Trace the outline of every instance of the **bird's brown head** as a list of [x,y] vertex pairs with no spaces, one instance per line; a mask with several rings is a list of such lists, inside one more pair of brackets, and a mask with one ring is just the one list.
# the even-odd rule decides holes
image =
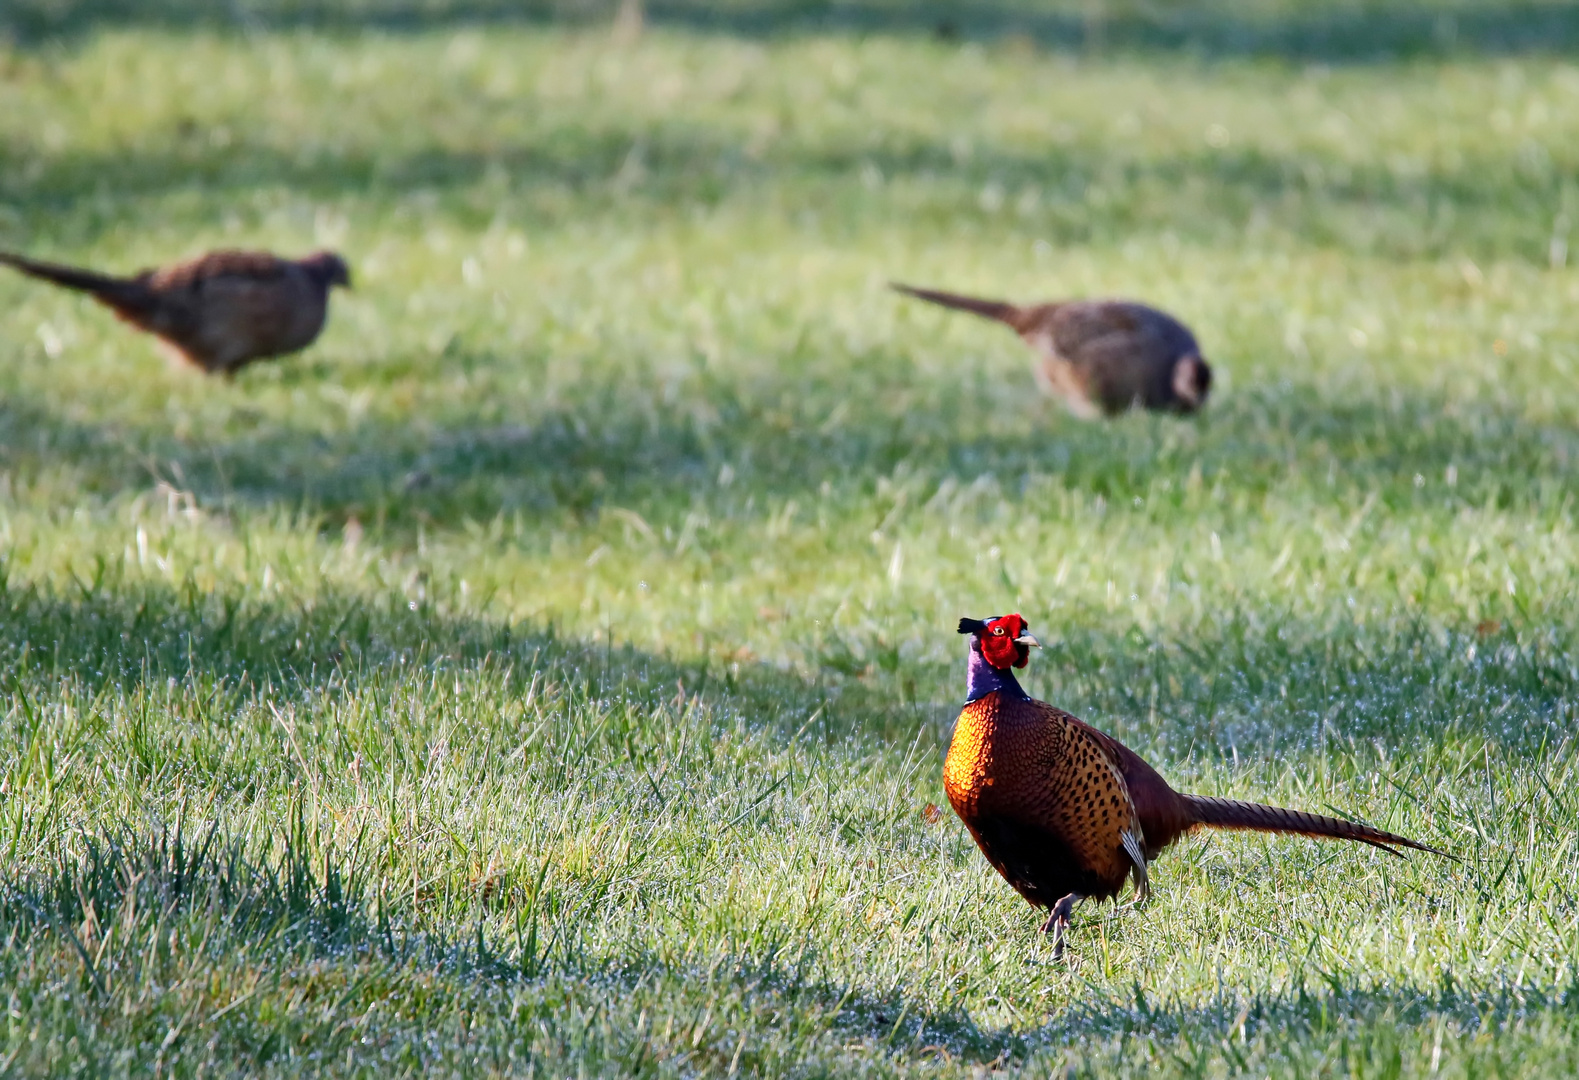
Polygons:
[[1029,632],[1027,623],[1021,615],[1016,613],[982,620],[962,618],[957,626],[960,634],[973,634],[984,660],[994,668],[1001,669],[1023,667],[1028,663],[1030,647],[1039,647],[1040,643]]
[[1171,382],[1173,392],[1182,412],[1193,412],[1203,405],[1209,393],[1212,383],[1212,369],[1198,353],[1193,352],[1179,358],[1174,365]]
[[348,264],[339,254],[329,251],[318,251],[301,260],[301,264],[321,282],[325,288],[338,286],[351,288],[351,277]]

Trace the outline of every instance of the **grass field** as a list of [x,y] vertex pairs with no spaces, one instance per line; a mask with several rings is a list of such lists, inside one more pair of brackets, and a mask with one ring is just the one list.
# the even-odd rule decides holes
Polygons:
[[[639,35],[592,6],[412,1],[13,0],[0,11],[0,246],[124,271],[223,245],[343,249],[357,276],[314,350],[225,383],[174,368],[97,306],[10,274],[0,277],[0,1075],[827,1075],[1522,1076],[1579,1072],[1576,468],[1579,464],[1579,65],[1579,14],[1526,3],[1097,5],[655,4]],[[939,770],[964,680],[957,617],[1021,610],[1044,642],[1026,686],[1128,741],[1182,788],[1350,813],[1457,853],[1400,862],[1368,848],[1230,835],[1189,840],[1154,865],[1148,906],[1082,908],[1065,965],[946,808]],[[1077,423],[1035,394],[1027,355],[1005,330],[897,298],[890,277],[1020,299],[1114,293],[1149,298],[1194,324],[1219,374],[1204,416]]]

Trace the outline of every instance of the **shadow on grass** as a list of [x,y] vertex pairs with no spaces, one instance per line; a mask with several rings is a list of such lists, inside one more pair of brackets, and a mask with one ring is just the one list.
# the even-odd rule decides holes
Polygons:
[[[0,740],[25,759],[35,735],[66,722],[35,703],[69,701],[85,710],[72,725],[82,746],[105,744],[148,776],[191,770],[246,787],[247,743],[278,743],[276,705],[312,709],[369,693],[382,702],[468,672],[505,698],[548,697],[607,720],[611,728],[595,741],[620,750],[621,723],[607,714],[672,709],[674,699],[708,705],[698,716],[704,728],[794,729],[822,709],[818,732],[830,740],[856,734],[868,740],[913,738],[917,712],[887,696],[887,687],[800,674],[765,664],[723,662],[705,652],[696,660],[655,655],[619,642],[618,627],[521,627],[483,616],[460,616],[448,610],[456,590],[416,569],[406,581],[355,593],[328,589],[285,601],[231,588],[206,590],[190,581],[174,586],[133,579],[117,559],[82,570],[64,597],[48,586],[13,584],[0,590],[0,681],[19,720]],[[457,743],[528,733],[485,731],[468,724],[452,736]],[[333,755],[346,749],[341,731],[328,731],[327,743],[306,746]],[[156,734],[146,724],[149,709],[171,716],[170,730]]]
[[[1483,0],[1355,4],[1245,4],[1228,0],[1162,5],[1111,0],[1096,4],[1070,0],[996,0],[961,3],[895,0],[648,0],[646,18],[652,26],[752,38],[810,34],[928,35],[947,40],[1023,37],[1049,49],[1179,51],[1209,57],[1271,56],[1292,60],[1351,63],[1458,54],[1505,55],[1570,52],[1579,46],[1579,13],[1568,3]],[[223,5],[194,0],[13,0],[0,25],[25,43],[40,43],[122,26],[240,31],[303,29],[334,31],[417,32],[503,24],[583,24],[609,21],[617,7],[616,0],[437,0],[235,0]]]
[[[45,584],[14,584],[0,592],[0,680],[17,721],[6,740],[18,761],[27,759],[38,733],[66,722],[41,714],[35,702],[63,702],[80,746],[102,746],[146,777],[192,775],[201,783],[249,787],[256,756],[275,756],[280,736],[274,706],[303,708],[316,718],[303,739],[309,753],[335,759],[395,752],[381,744],[352,744],[336,709],[360,700],[395,700],[454,682],[455,709],[468,708],[458,678],[514,701],[530,687],[548,688],[588,725],[587,739],[622,756],[633,713],[658,715],[678,700],[709,703],[698,719],[704,732],[799,732],[816,717],[814,737],[869,748],[947,744],[962,676],[960,660],[904,662],[883,640],[851,640],[823,631],[798,645],[802,660],[785,666],[736,658],[749,629],[720,629],[717,643],[699,637],[691,657],[656,654],[621,643],[619,626],[514,626],[483,614],[456,614],[460,590],[414,566],[406,580],[281,600],[236,583],[214,589],[150,582],[119,559],[80,569],[65,594]],[[1026,675],[1029,692],[1074,710],[1162,765],[1198,758],[1277,762],[1281,753],[1379,753],[1424,767],[1435,748],[1485,745],[1530,749],[1567,738],[1579,692],[1573,628],[1558,621],[1511,618],[1505,626],[1444,628],[1408,618],[1357,622],[1345,608],[1302,616],[1242,600],[1239,614],[1144,632],[1102,611],[1074,611],[1042,632],[1048,648]],[[413,745],[445,739],[492,754],[496,740],[530,741],[532,722],[489,711],[500,731],[472,723],[444,736],[445,709],[424,708]],[[145,721],[150,709],[173,718],[159,733]],[[363,740],[385,729],[384,721],[364,719]]]
[[[354,854],[326,849],[297,820],[287,827],[273,857],[252,856],[210,834],[193,842],[179,832],[94,834],[62,847],[49,870],[0,876],[0,971],[7,972],[12,1013],[29,1032],[6,1061],[36,1068],[55,1040],[71,1038],[77,1059],[112,1055],[124,1067],[128,1045],[140,1065],[262,1067],[310,1044],[315,1060],[367,1066],[393,1060],[427,1069],[486,1061],[635,1073],[654,1061],[770,1072],[812,1055],[880,1054],[897,1064],[943,1053],[966,1064],[1014,1063],[1066,1049],[1113,1058],[1187,1055],[1196,1068],[1244,1063],[1244,1055],[1300,1051],[1393,1062],[1432,1025],[1452,1024],[1458,1036],[1500,1031],[1508,1024],[1572,1027],[1579,1018],[1579,986],[1388,982],[1323,972],[1286,990],[1247,997],[1221,988],[1209,1004],[1148,1000],[1139,980],[1126,1001],[1087,986],[1046,1025],[999,1028],[980,1025],[965,1009],[936,1010],[905,987],[879,997],[817,978],[810,946],[714,957],[704,973],[651,954],[619,955],[574,945],[580,921],[574,904],[560,908],[542,883],[502,931],[477,923],[413,929],[397,891],[387,895],[358,870]],[[787,1034],[785,1016],[818,1016],[810,1031]],[[690,1017],[674,1035],[673,1016]]]
[[[173,437],[164,425],[103,427],[72,420],[17,395],[0,404],[0,465],[23,487],[53,470],[67,469],[82,489],[106,497],[147,490],[160,480],[192,494],[203,508],[273,508],[315,517],[334,528],[351,517],[398,530],[454,529],[520,515],[526,528],[580,522],[608,507],[635,508],[653,528],[677,527],[698,498],[725,520],[741,514],[752,492],[805,500],[867,496],[899,471],[925,486],[904,515],[924,517],[929,500],[969,501],[973,490],[994,501],[1036,498],[1039,483],[1111,502],[1145,498],[1161,513],[1231,475],[1235,495],[1257,499],[1313,488],[1319,501],[1372,497],[1396,513],[1447,502],[1465,507],[1530,508],[1549,504],[1579,457],[1579,433],[1561,422],[1534,423],[1491,402],[1468,404],[1394,392],[1388,399],[1333,400],[1307,387],[1245,391],[1216,401],[1195,421],[1140,415],[1100,424],[1072,420],[1051,404],[1006,426],[987,422],[996,406],[979,387],[918,400],[907,357],[884,355],[858,359],[841,390],[788,362],[782,372],[711,381],[703,411],[691,399],[664,405],[662,389],[638,372],[617,385],[588,380],[574,401],[503,426],[476,427],[464,402],[416,424],[406,417],[363,419],[327,433],[278,418],[212,442]],[[506,361],[464,361],[474,372]],[[291,380],[288,369],[250,376]],[[717,484],[727,465],[734,486]],[[838,408],[846,400],[861,402],[860,411]]]
[[[479,232],[495,221],[548,232],[562,227],[568,205],[579,216],[626,216],[643,222],[728,203],[763,204],[777,220],[815,214],[828,230],[870,229],[900,215],[909,229],[1027,231],[1056,246],[1111,242],[1151,229],[1205,242],[1242,242],[1245,222],[1253,217],[1310,245],[1405,260],[1463,254],[1546,264],[1551,231],[1546,216],[1529,210],[1558,196],[1564,161],[1544,171],[1513,168],[1502,150],[1465,154],[1405,173],[1382,159],[1336,165],[1312,151],[1277,154],[1253,147],[1144,155],[1127,148],[1064,145],[1048,139],[1012,146],[982,142],[963,160],[948,138],[905,131],[855,132],[808,144],[786,138],[762,153],[748,152],[746,127],[671,117],[655,123],[568,116],[474,150],[434,145],[390,149],[377,143],[387,132],[335,134],[315,151],[245,136],[224,150],[214,148],[203,129],[149,133],[139,145],[105,152],[0,145],[0,199],[26,231],[7,240],[10,247],[89,246],[105,233],[145,217],[151,201],[198,194],[218,218],[260,190],[287,189],[302,198],[330,204],[354,198],[363,211],[409,211],[414,194],[437,199],[422,215],[443,215]],[[984,209],[981,193],[990,186],[1011,209]],[[632,186],[626,176],[633,152],[640,155],[643,177]],[[884,184],[872,191],[864,180],[874,169]]]

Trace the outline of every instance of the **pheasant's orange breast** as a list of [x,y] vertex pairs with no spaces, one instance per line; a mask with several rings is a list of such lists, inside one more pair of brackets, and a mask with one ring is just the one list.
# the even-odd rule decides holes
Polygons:
[[1023,715],[1022,700],[1004,700],[1002,693],[992,693],[966,705],[958,718],[944,769],[945,791],[958,814],[969,823],[977,814],[1022,804],[1030,791],[1044,798],[1045,775],[1042,765],[1053,733],[1040,715]]
[[999,711],[990,703],[997,695],[990,695],[965,706],[957,721],[944,767],[945,792],[959,817],[968,821],[975,812],[982,790],[992,785],[993,745]]

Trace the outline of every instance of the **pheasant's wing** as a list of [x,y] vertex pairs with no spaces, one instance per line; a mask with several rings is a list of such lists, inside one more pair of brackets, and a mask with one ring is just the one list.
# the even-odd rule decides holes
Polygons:
[[1190,333],[1168,315],[1135,303],[1122,301],[1075,302],[1061,306],[1050,330],[1056,352],[1087,387],[1089,395],[1111,413],[1138,403],[1152,408],[1167,402],[1174,365],[1179,356],[1195,350]]
[[1128,303],[1101,301],[1074,301],[1040,308],[1041,316],[1021,337],[1041,356],[1043,385],[1065,399],[1077,415],[1089,416],[1120,411],[1147,397],[1145,388],[1150,366],[1144,361],[1158,350],[1143,311]]
[[1101,414],[1101,404],[1092,400],[1092,382],[1088,367],[1074,364],[1069,356],[1060,351],[1058,330],[1065,304],[1045,304],[1020,310],[1019,317],[1012,325],[1040,360],[1035,373],[1043,391],[1062,399],[1075,415],[1089,419]]
[[1103,747],[1124,777],[1130,797],[1143,831],[1143,849],[1148,859],[1154,859],[1168,846],[1196,826],[1196,819],[1185,797],[1176,792],[1159,773],[1135,752],[1111,736],[1077,720]]
[[151,288],[172,293],[186,289],[201,290],[209,283],[229,280],[257,283],[277,282],[288,275],[296,264],[269,253],[232,250],[219,250],[156,270],[145,272],[145,279]]
[[1116,351],[1131,349],[1149,337],[1148,324],[1143,312],[1129,303],[1102,301],[1078,301],[1060,305],[1048,323],[1052,345],[1063,358],[1075,364],[1084,364],[1099,356],[1104,357]]
[[1063,840],[1080,861],[1104,881],[1113,882],[1115,890],[1132,873],[1138,890],[1144,896],[1146,884],[1145,836],[1123,772],[1099,733],[1073,716],[1043,702],[1033,702],[1045,714],[1048,737],[1038,759],[1047,776],[1047,795],[1036,811],[1042,825]]
[[324,307],[320,289],[313,289],[299,265],[266,253],[219,251],[147,275],[149,284],[164,301],[161,311],[144,327],[166,339],[207,370],[231,370],[252,359],[293,351],[310,343],[323,325]]

